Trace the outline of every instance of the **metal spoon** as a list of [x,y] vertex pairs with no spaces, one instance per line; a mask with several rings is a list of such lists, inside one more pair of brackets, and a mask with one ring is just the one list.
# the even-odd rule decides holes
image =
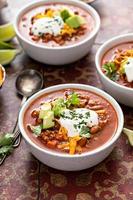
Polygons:
[[[38,91],[43,87],[43,77],[40,72],[37,71],[32,69],[29,69],[22,71],[18,76],[16,80],[16,87],[17,93],[18,93],[23,96],[20,108],[22,107],[22,106],[26,101],[28,97],[29,97]],[[14,134],[13,141],[13,146],[14,148],[18,147],[21,141],[21,134],[18,128],[18,116],[14,127],[14,128],[12,132]],[[4,155],[0,161],[0,166],[3,163],[7,155]],[[17,131],[15,130],[18,129]]]

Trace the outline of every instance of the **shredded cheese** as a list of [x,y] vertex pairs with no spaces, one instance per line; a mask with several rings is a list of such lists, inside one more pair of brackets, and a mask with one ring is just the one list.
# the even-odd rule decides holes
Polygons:
[[65,23],[63,29],[61,31],[61,35],[63,35],[67,34],[71,36],[72,34],[76,32],[76,31]]
[[[56,16],[54,15],[58,13],[54,11],[55,10],[49,9],[47,12],[41,13],[36,14],[33,18],[35,21],[36,24],[36,21],[42,18],[53,18]],[[62,29],[61,30],[60,35],[62,35],[62,36],[66,34],[70,36],[70,37],[77,31],[73,28],[72,28],[65,23],[64,24],[64,25]]]
[[55,11],[51,9],[50,9],[45,13],[40,13],[36,14],[33,18],[35,19],[39,19],[47,17],[51,17],[51,18],[55,16]]

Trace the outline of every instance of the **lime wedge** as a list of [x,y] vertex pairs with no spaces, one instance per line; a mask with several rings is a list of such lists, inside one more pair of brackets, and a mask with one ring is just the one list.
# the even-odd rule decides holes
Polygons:
[[0,41],[0,49],[14,49],[15,48],[13,44],[4,42],[2,41]]
[[1,25],[0,26],[0,41],[8,41],[12,39],[15,35],[15,31],[12,23],[7,23],[9,24]]
[[20,50],[16,49],[15,50],[9,49],[5,49],[7,50],[0,50],[0,64],[4,65],[9,64],[12,60],[13,62],[13,60],[16,56],[16,55],[20,53]]
[[133,146],[133,130],[127,129],[128,128],[123,128],[123,131],[125,135],[127,135],[130,145]]

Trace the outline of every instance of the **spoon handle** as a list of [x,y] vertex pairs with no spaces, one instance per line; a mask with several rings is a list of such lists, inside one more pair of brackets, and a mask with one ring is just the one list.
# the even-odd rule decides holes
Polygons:
[[[14,132],[15,136],[13,145],[15,148],[18,147],[21,141],[21,134],[19,130],[18,123],[18,116],[17,119],[15,126],[14,127],[13,134]],[[27,99],[27,97],[23,96],[21,103],[20,110],[22,106],[23,106]],[[15,134],[16,132],[18,134]]]
[[20,108],[22,107],[25,102],[26,102],[27,98],[26,96],[23,96],[21,103],[21,107]]

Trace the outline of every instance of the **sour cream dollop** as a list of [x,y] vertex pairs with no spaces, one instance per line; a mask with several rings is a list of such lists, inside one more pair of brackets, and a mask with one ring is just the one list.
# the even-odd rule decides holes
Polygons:
[[44,34],[47,34],[48,33],[53,35],[56,36],[60,34],[62,27],[63,29],[64,23],[61,17],[59,16],[57,16],[53,18],[47,17],[41,18],[35,21],[35,22],[31,28],[31,33],[32,31],[33,35],[40,36]]
[[126,61],[123,66],[125,68],[125,72],[128,82],[132,82],[133,80],[133,57],[129,57]]
[[66,109],[63,111],[63,115],[62,116],[59,120],[61,125],[67,129],[68,133],[68,137],[73,137],[79,135],[81,131],[83,126],[86,126],[91,128],[93,126],[98,125],[99,121],[98,120],[98,115],[95,111],[87,109],[88,108],[77,108],[72,110]]

